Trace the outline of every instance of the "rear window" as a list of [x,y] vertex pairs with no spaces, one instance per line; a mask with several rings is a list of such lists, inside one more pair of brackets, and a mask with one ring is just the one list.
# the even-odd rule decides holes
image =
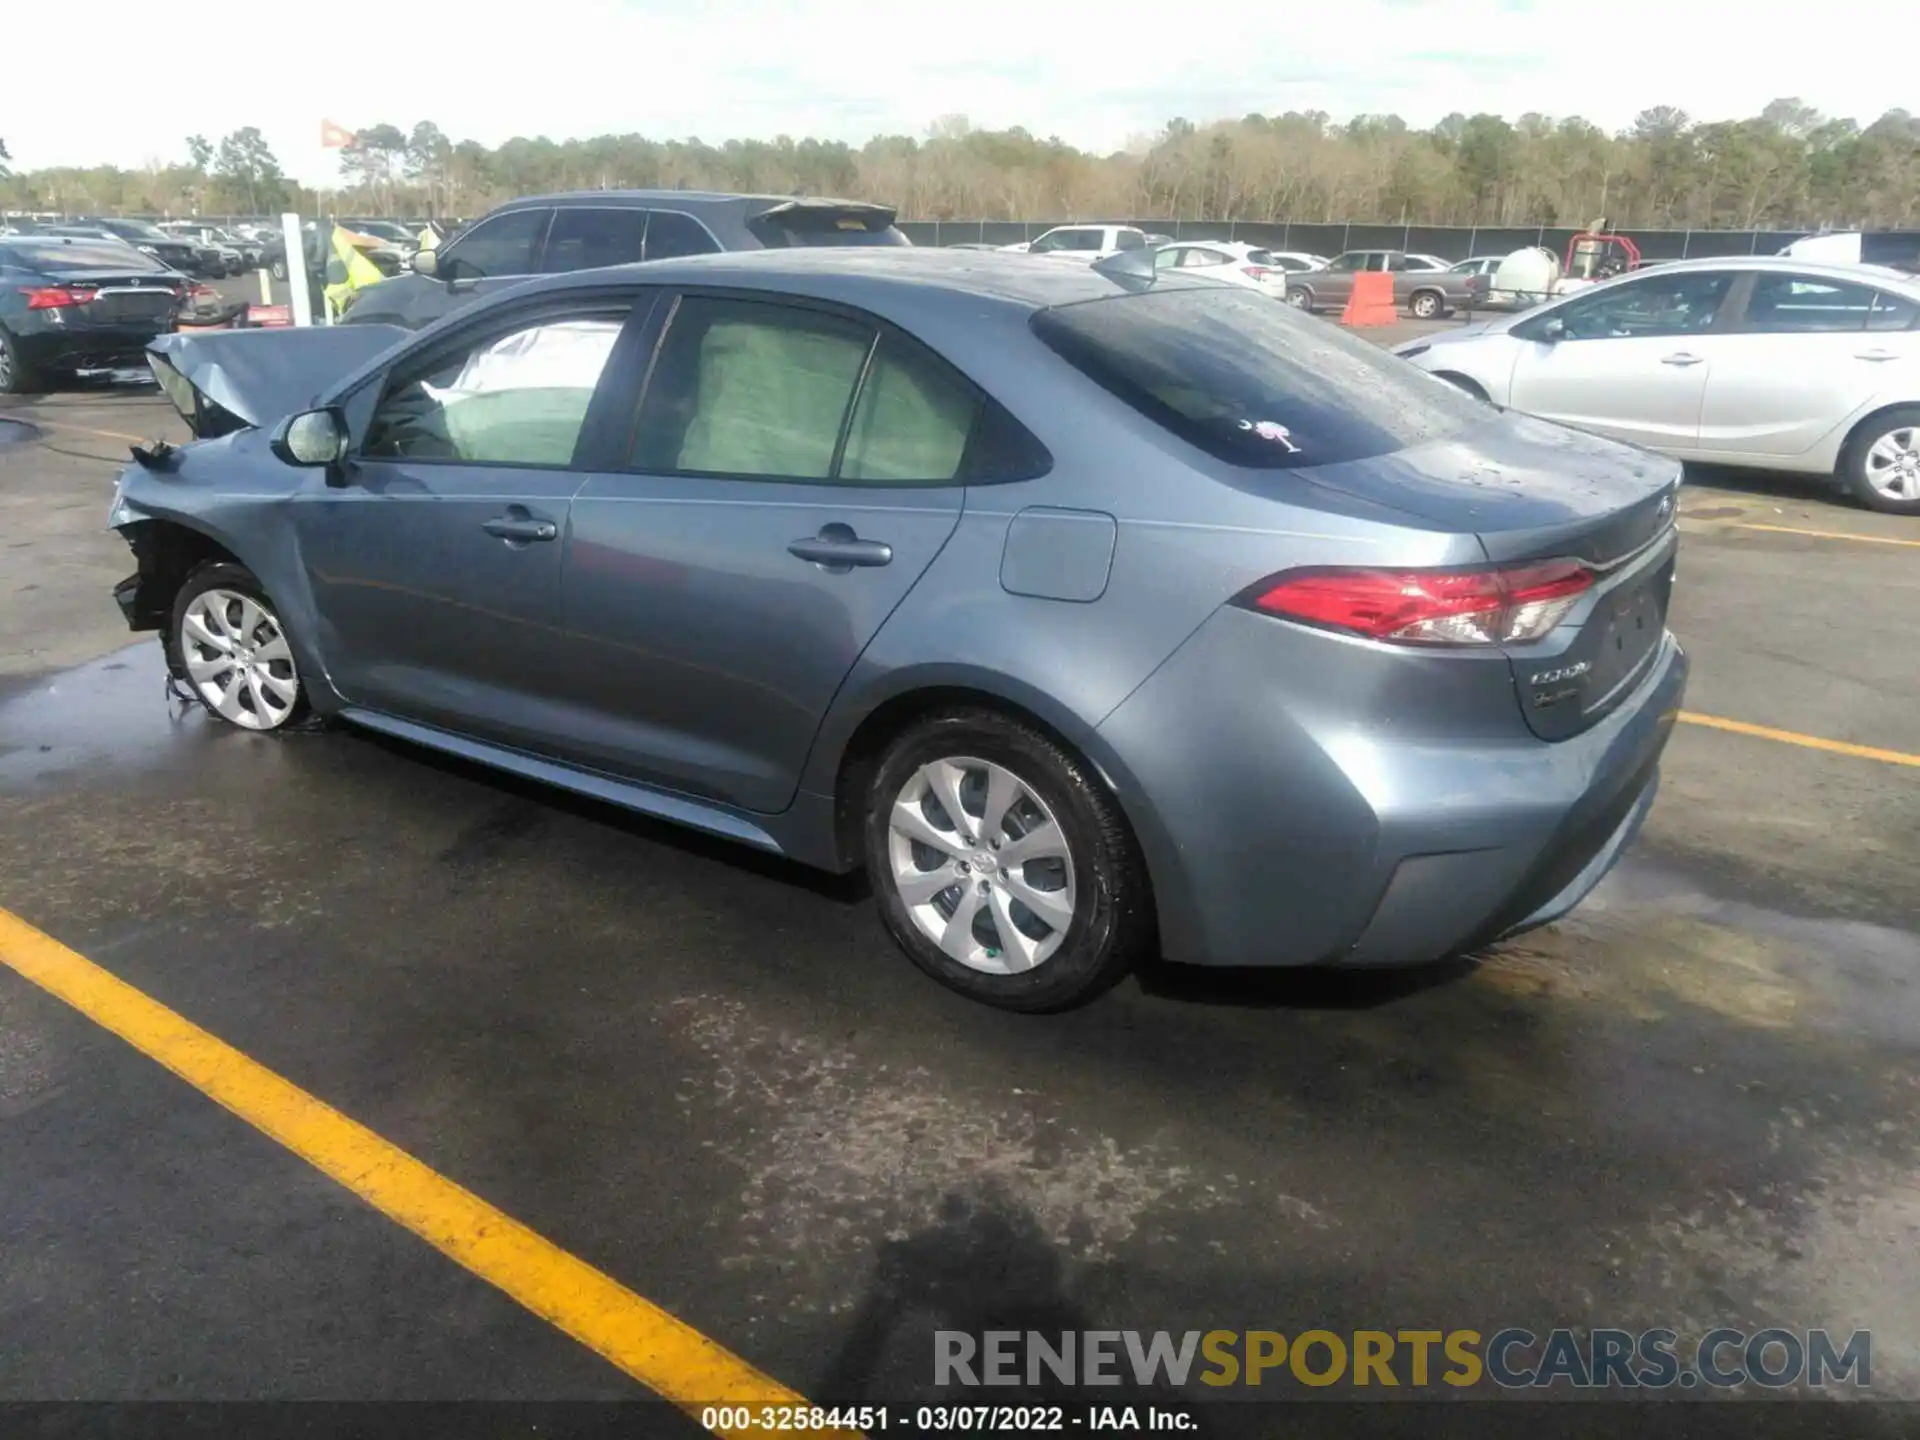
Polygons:
[[53,239],[13,239],[0,242],[0,256],[22,267],[50,274],[110,269],[128,273],[157,273],[166,268],[133,247],[117,241],[80,239],[65,241]]
[[1030,323],[1041,340],[1090,378],[1169,432],[1222,461],[1253,469],[1294,469],[1362,459],[1450,438],[1487,424],[1497,412],[1369,343],[1251,291],[1209,286],[1160,290],[1039,311]]

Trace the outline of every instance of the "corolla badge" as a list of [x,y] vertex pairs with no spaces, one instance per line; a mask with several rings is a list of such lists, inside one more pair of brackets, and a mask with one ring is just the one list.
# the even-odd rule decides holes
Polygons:
[[1530,683],[1536,686],[1545,686],[1577,678],[1587,673],[1591,667],[1590,662],[1584,661],[1565,667],[1537,673],[1530,677]]

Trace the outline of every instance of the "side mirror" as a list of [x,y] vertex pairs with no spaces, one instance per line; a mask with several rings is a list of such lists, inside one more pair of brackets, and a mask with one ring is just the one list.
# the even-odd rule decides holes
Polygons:
[[1567,338],[1566,322],[1560,317],[1550,317],[1541,324],[1538,332],[1539,338],[1543,343],[1554,344]]
[[288,465],[305,468],[325,467],[331,470],[340,465],[346,457],[350,438],[343,414],[338,409],[328,408],[299,413],[282,422],[272,436],[270,447],[275,456]]
[[430,278],[436,277],[439,273],[438,250],[424,249],[416,252],[409,257],[406,263],[414,273]]

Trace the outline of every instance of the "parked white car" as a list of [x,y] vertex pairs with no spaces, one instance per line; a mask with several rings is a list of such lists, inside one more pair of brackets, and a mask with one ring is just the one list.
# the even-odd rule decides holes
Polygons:
[[1272,251],[1239,242],[1177,241],[1157,248],[1154,254],[1155,270],[1177,269],[1182,275],[1199,275],[1226,283],[1259,290],[1281,300],[1286,298],[1288,275],[1307,267],[1282,264]]
[[1151,245],[1145,232],[1135,227],[1119,225],[1066,225],[1052,228],[1030,242],[1023,242],[1001,247],[1005,250],[1079,260],[1090,263],[1125,250],[1147,249]]
[[1835,476],[1862,504],[1891,513],[1920,515],[1920,278],[1877,267],[1825,264],[1776,256],[1675,262],[1609,279],[1529,311],[1402,344],[1393,353],[1490,402],[1694,461]]

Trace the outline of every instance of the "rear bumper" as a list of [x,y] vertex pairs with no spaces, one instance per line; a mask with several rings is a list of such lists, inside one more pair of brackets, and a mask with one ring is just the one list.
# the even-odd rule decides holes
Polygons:
[[1219,966],[1400,965],[1431,961],[1552,920],[1580,903],[1629,845],[1653,802],[1659,760],[1681,705],[1689,665],[1670,635],[1631,696],[1591,729],[1564,741],[1543,742],[1527,731],[1514,696],[1461,657],[1385,657],[1321,637],[1280,633],[1263,617],[1223,610],[1099,727],[1092,749],[1119,794],[1145,853],[1156,896],[1163,952],[1171,960]]
[[170,332],[172,325],[147,322],[140,325],[43,328],[14,336],[24,361],[37,369],[57,371],[122,368],[145,368],[145,347],[158,335]]

